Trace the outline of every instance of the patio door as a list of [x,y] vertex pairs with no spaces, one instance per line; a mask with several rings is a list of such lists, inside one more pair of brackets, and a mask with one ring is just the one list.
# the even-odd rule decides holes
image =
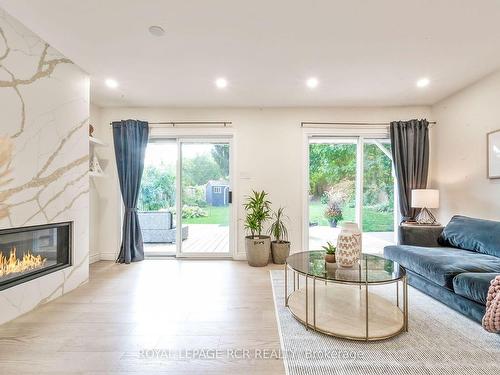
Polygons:
[[177,256],[186,257],[228,257],[232,255],[231,240],[233,231],[232,222],[231,157],[231,140],[222,138],[209,140],[183,139],[178,139],[178,168],[177,191],[178,195],[177,204]]
[[395,206],[395,189],[390,142],[387,138],[358,136],[349,137],[329,136],[310,136],[308,140],[308,194],[307,215],[307,245],[310,250],[319,249],[329,241],[335,244],[343,221],[355,221],[363,232],[363,251],[370,253],[382,253],[383,247],[394,242]]

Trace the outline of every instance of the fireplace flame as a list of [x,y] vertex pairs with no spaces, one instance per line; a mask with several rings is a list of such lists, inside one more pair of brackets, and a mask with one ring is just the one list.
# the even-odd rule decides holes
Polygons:
[[20,273],[36,269],[42,267],[47,259],[39,255],[36,256],[29,252],[23,254],[22,258],[17,258],[16,251],[16,247],[12,248],[8,257],[1,253],[0,254],[0,277],[15,273]]

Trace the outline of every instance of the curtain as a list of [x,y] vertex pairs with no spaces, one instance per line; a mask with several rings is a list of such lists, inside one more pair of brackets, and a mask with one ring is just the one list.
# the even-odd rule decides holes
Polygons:
[[425,189],[427,185],[429,158],[429,148],[428,121],[424,119],[422,120],[399,121],[391,122],[390,127],[390,134],[392,146],[392,154],[399,194],[399,204],[403,222],[413,220],[418,211],[411,207],[411,193],[412,189]]
[[119,255],[116,261],[120,263],[127,263],[144,260],[144,256],[143,241],[137,211],[137,203],[144,164],[145,151],[148,140],[149,128],[147,122],[134,120],[123,120],[112,123],[115,154],[122,199],[125,207],[125,211],[123,220],[122,241]]

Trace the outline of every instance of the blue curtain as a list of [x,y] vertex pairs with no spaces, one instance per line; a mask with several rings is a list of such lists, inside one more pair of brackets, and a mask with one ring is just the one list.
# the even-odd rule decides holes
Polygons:
[[413,221],[419,210],[411,207],[411,191],[414,189],[425,189],[427,185],[429,161],[429,125],[427,120],[415,120],[406,121],[395,121],[390,123],[390,133],[392,148],[392,154],[399,194],[399,205],[403,221]]
[[123,221],[122,241],[119,255],[116,261],[120,263],[127,263],[144,260],[144,256],[143,241],[137,211],[137,204],[141,180],[143,174],[145,151],[148,141],[149,127],[147,122],[134,120],[123,120],[112,123],[115,154],[121,192],[125,210]]

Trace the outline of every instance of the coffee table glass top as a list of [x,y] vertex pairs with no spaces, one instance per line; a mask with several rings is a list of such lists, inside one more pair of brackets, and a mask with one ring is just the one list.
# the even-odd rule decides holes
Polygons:
[[357,264],[350,268],[339,267],[337,263],[326,263],[324,259],[325,252],[320,250],[296,253],[288,257],[286,262],[289,267],[296,271],[310,276],[334,281],[356,283],[379,283],[397,280],[403,277],[406,273],[405,269],[396,262],[382,257],[368,254],[363,254]]

